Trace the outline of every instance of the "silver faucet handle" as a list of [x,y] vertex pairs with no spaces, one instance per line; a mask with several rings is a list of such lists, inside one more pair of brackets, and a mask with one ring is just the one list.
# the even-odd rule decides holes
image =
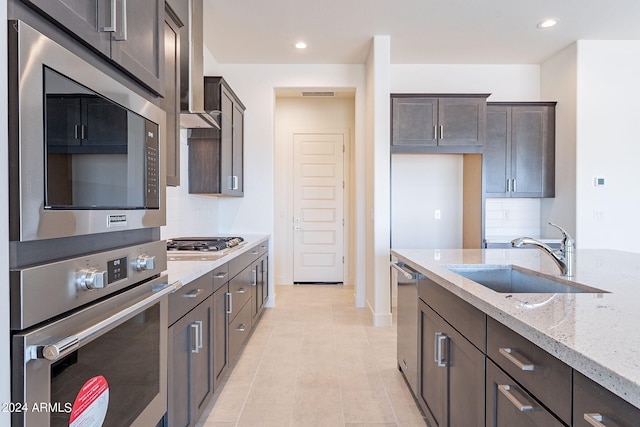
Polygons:
[[563,242],[562,242],[564,247],[568,246],[572,246],[574,245],[574,241],[570,234],[563,228],[560,226],[554,223],[550,222],[548,222],[548,224],[558,229],[562,232],[563,236]]

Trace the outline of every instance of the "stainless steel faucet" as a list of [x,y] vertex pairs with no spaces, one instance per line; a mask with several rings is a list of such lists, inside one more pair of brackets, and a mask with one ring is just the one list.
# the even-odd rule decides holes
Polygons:
[[563,233],[563,237],[561,247],[559,250],[554,250],[544,243],[532,238],[526,237],[517,238],[511,241],[512,247],[521,247],[525,245],[535,246],[550,256],[561,270],[561,274],[568,277],[573,277],[575,269],[575,243],[572,237],[561,227],[553,223],[549,222],[549,225],[557,228]]

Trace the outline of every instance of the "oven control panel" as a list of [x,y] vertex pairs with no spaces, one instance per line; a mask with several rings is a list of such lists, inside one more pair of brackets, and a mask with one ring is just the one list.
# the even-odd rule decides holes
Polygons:
[[11,300],[21,303],[11,304],[11,330],[21,330],[63,313],[79,307],[117,291],[144,282],[167,269],[166,241],[153,241],[145,243],[45,264],[11,270]]

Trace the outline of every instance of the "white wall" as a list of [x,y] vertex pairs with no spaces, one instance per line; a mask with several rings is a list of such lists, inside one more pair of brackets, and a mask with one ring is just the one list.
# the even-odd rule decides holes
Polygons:
[[[284,97],[278,96],[275,105],[275,130],[274,165],[276,172],[274,179],[275,212],[274,235],[274,255],[275,279],[277,284],[291,284],[293,280],[293,249],[292,245],[293,233],[293,213],[292,209],[293,199],[292,188],[293,174],[293,132],[303,131],[318,132],[322,131],[331,132],[346,130],[348,134],[345,157],[345,170],[346,196],[352,196],[355,192],[351,184],[355,182],[353,174],[355,169],[351,163],[355,128],[355,100],[353,96],[337,97]],[[355,229],[351,226],[354,222],[353,201],[349,197],[344,205],[347,216],[345,220],[345,283],[354,284],[354,271],[350,267],[355,255],[352,244],[355,240]]]
[[[463,155],[430,155],[392,154],[391,162],[391,248],[437,248],[441,249],[454,248],[462,248],[463,230]],[[436,209],[441,213],[440,219],[436,219],[434,214]]]
[[546,236],[553,236],[560,237],[559,232],[547,225],[548,220],[558,224],[567,230],[576,240],[580,245],[580,237],[576,232],[576,112],[577,44],[574,43],[545,61],[541,66],[541,89],[542,99],[557,101],[556,110],[556,144],[555,197],[541,199],[541,228]]
[[392,326],[391,309],[390,274],[389,262],[390,258],[390,157],[390,98],[390,36],[374,36],[366,66],[367,113],[366,118],[366,200],[367,212],[366,239],[367,243],[366,262],[366,302],[373,314],[373,325],[378,326]]
[[200,236],[213,236],[226,231],[218,229],[218,198],[211,196],[188,194],[188,148],[186,134],[187,130],[181,129],[180,154],[180,187],[167,187],[167,219],[166,226],[161,227],[161,239],[177,237]]
[[[8,226],[8,188],[5,180],[1,180],[6,184],[0,187],[0,310],[0,403],[11,401],[10,394],[10,355],[9,312],[9,258],[8,243],[9,239]],[[8,145],[7,124],[8,108],[7,101],[7,84],[1,84],[0,89],[0,139],[3,148],[0,152],[0,172],[4,178],[8,175],[8,154],[6,149]],[[6,0],[0,0],[0,81],[7,83],[7,4]],[[10,425],[10,414],[6,412],[0,412],[0,425]]]
[[[576,158],[577,162],[576,177],[576,231],[579,248],[609,248],[636,252],[640,251],[637,243],[640,238],[640,228],[636,225],[640,207],[640,192],[637,187],[640,182],[640,135],[637,129],[640,122],[640,109],[638,103],[640,92],[640,41],[579,41],[577,47],[577,137]],[[593,180],[595,176],[606,177],[606,186],[597,188],[593,186]]]
[[[355,159],[363,154],[363,123],[362,116],[365,104],[364,89],[364,65],[307,65],[219,64],[219,71],[225,78],[246,107],[244,140],[245,144],[244,163],[245,172],[244,176],[245,194],[243,198],[219,198],[219,214],[218,227],[221,232],[234,232],[269,233],[273,235],[272,244],[274,239],[275,221],[274,189],[275,161],[275,89],[291,88],[336,89],[344,88],[355,89]],[[364,186],[364,176],[360,173],[361,167],[356,159],[356,193]],[[362,276],[356,278],[356,294],[363,291]],[[270,273],[270,283],[274,283],[274,268],[271,264]],[[364,250],[364,238],[357,238],[358,245]],[[205,73],[209,72],[209,64],[205,63]]]
[[457,65],[435,64],[391,64],[391,93],[492,93],[487,101],[535,101],[540,100],[540,65]]

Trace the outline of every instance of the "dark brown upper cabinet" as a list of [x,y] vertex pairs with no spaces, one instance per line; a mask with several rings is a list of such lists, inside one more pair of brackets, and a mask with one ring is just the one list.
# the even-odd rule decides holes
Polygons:
[[555,102],[533,102],[529,103],[487,103],[487,136],[483,156],[483,168],[486,197],[523,197],[532,198],[555,197]]
[[391,153],[480,153],[484,143],[486,115],[486,99],[489,94],[453,95],[392,94],[391,99],[392,132],[391,139]]
[[189,129],[189,192],[196,194],[206,194],[242,197],[244,193],[243,154],[244,146],[244,117],[245,107],[222,77],[205,77],[205,96],[204,107],[207,112],[211,112],[220,125],[220,129]]
[[165,133],[166,157],[166,181],[168,186],[180,186],[180,180],[180,39],[183,22],[168,3],[165,8],[166,14],[164,26],[165,68],[165,97],[160,99],[160,106],[167,114]]
[[63,27],[80,41],[111,60],[141,83],[154,94],[164,96],[164,30],[165,4],[164,0],[21,0]]

